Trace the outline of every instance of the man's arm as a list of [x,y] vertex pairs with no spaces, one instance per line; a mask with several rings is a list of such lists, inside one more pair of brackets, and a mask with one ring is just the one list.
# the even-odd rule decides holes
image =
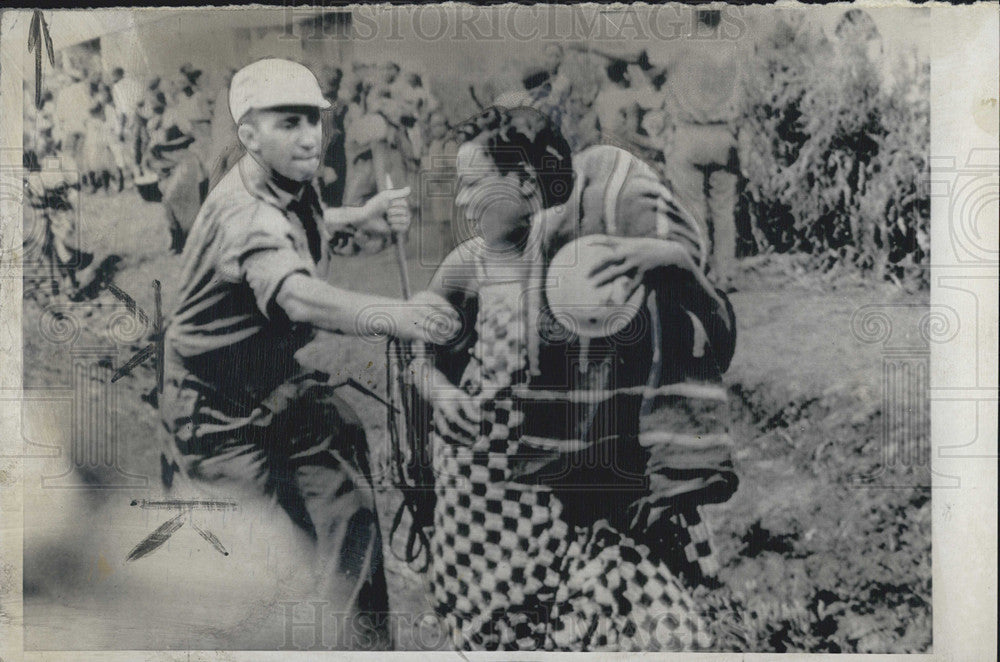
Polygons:
[[334,287],[311,275],[315,265],[297,251],[286,233],[287,222],[278,211],[262,206],[252,208],[236,207],[218,221],[222,229],[220,271],[222,277],[234,283],[246,283],[252,292],[259,311],[269,318],[284,316],[293,323],[308,324],[327,331],[378,338],[393,335],[408,340],[428,340],[439,342],[458,327],[458,315],[442,298],[428,293],[419,293],[408,301],[349,291]]
[[332,332],[376,338],[384,338],[390,335],[406,340],[441,342],[448,329],[458,328],[458,315],[442,298],[427,292],[419,293],[408,301],[356,292],[334,287],[321,280],[302,273],[293,273],[284,280],[274,298],[274,304],[294,323],[305,323]]

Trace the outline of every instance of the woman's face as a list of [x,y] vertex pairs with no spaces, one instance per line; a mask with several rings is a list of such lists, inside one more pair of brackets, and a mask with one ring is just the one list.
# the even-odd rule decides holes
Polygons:
[[456,172],[458,180],[456,203],[463,217],[490,246],[501,246],[509,243],[519,236],[529,227],[532,214],[540,208],[531,182],[522,182],[516,173],[501,174],[485,148],[478,144],[467,142],[460,147],[457,155]]

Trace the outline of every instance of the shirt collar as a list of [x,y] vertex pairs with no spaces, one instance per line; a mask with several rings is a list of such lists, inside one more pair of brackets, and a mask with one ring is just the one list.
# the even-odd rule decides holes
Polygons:
[[286,212],[293,204],[311,200],[308,193],[313,187],[308,183],[303,183],[297,192],[293,193],[278,185],[269,171],[256,160],[251,154],[247,153],[238,165],[240,174],[245,187],[254,196]]

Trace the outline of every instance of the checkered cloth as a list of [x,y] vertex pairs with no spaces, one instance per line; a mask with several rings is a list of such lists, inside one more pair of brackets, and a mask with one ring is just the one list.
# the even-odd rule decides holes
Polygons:
[[437,477],[430,579],[435,604],[459,650],[678,650],[707,648],[712,642],[692,600],[680,580],[643,545],[613,529],[603,519],[589,526],[571,526],[561,517],[563,505],[550,486],[520,482],[513,477],[512,464],[524,449],[520,441],[522,418],[510,389],[526,380],[525,330],[517,307],[523,299],[520,283],[484,284],[479,293],[478,338],[460,388],[482,402],[484,419],[477,439],[458,439],[445,432],[448,426],[435,424],[432,438],[434,467]]

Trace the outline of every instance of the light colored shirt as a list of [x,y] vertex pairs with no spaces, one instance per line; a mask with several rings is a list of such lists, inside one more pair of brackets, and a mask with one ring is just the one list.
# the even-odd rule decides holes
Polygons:
[[632,101],[632,93],[630,89],[608,84],[602,87],[594,101],[593,108],[599,122],[602,135],[609,136],[616,135],[625,125],[625,109]]
[[112,97],[116,111],[130,118],[135,111],[144,94],[143,86],[134,78],[127,76],[115,83],[111,90]]
[[86,111],[91,105],[89,90],[89,82],[81,81],[68,86],[57,93],[55,97],[55,112],[54,117],[57,130],[61,136],[67,137],[74,133],[84,133],[86,129],[85,122],[87,115]]
[[329,237],[323,224],[318,194],[310,182],[294,193],[282,189],[251,155],[247,155],[212,189],[200,210],[186,242],[183,269],[179,281],[179,303],[166,332],[167,366],[190,374],[238,400],[260,398],[299,369],[292,355],[312,338],[312,329],[291,324],[275,303],[275,298],[284,281],[294,273],[317,277],[325,272],[329,261]]
[[692,40],[670,58],[665,87],[667,112],[678,121],[699,124],[729,122],[737,118],[740,108],[744,62],[749,56],[746,45],[722,38],[702,41]]

